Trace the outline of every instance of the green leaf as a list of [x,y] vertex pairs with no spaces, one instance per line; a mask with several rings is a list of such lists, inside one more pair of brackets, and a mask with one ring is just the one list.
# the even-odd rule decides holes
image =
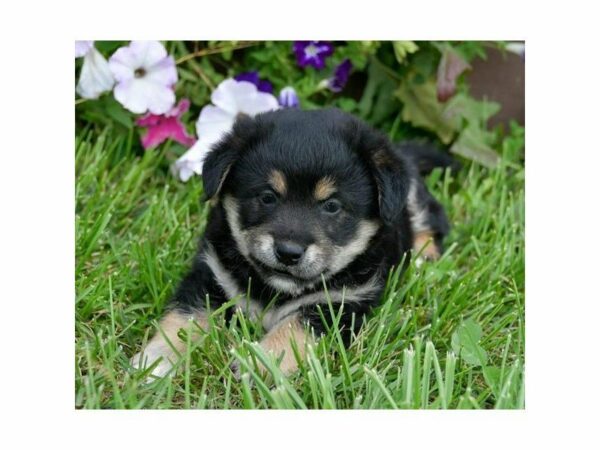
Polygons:
[[337,102],[338,107],[344,111],[350,113],[354,112],[357,108],[358,106],[357,102],[353,99],[352,98],[342,97]]
[[499,385],[501,377],[502,371],[499,367],[492,366],[488,366],[483,368],[483,374],[487,384],[491,387],[494,392],[497,392]]
[[368,81],[358,105],[359,115],[373,125],[377,125],[383,120],[391,114],[397,111],[398,106],[393,94],[396,84],[377,61],[373,60],[369,65],[368,74]]
[[472,124],[462,131],[458,138],[453,144],[450,149],[451,152],[475,161],[487,167],[492,168],[496,167],[499,163],[500,157],[487,143],[489,136],[494,135],[476,125]]
[[488,356],[485,350],[480,346],[479,342],[482,336],[482,328],[472,319],[467,319],[466,321],[462,322],[452,336],[452,343],[453,349],[455,345],[460,346],[461,358],[468,364],[476,366],[485,366]]
[[429,49],[425,50],[421,49],[411,60],[411,67],[420,75],[425,79],[427,79],[433,75],[435,71],[435,64],[436,60],[433,49]]
[[460,125],[460,118],[451,116],[449,117],[444,115],[444,106],[437,99],[436,86],[434,82],[430,80],[429,82],[417,85],[406,82],[401,84],[396,93],[404,105],[402,112],[402,119],[418,127],[422,127],[436,133],[443,143],[449,144],[456,133]]
[[117,122],[123,125],[127,128],[132,128],[133,124],[130,114],[125,111],[123,107],[115,102],[107,103],[106,110],[107,115]]
[[444,111],[444,115],[450,120],[454,120],[457,118],[464,119],[470,123],[476,123],[479,127],[484,128],[487,126],[487,121],[499,111],[501,107],[499,103],[485,100],[480,101],[473,98],[464,93],[460,93],[455,95],[452,99],[447,102]]
[[459,336],[457,332],[454,332],[451,337],[451,347],[453,351],[457,357],[460,355],[460,341]]
[[404,62],[408,54],[411,54],[417,51],[419,47],[412,41],[394,41],[393,43],[394,53],[397,61],[401,64]]

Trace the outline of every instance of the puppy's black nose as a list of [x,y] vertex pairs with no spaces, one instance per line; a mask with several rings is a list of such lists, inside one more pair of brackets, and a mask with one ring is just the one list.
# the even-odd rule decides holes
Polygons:
[[282,263],[289,266],[297,264],[304,254],[305,249],[306,248],[296,243],[287,241],[277,242],[275,245],[275,254],[278,260]]

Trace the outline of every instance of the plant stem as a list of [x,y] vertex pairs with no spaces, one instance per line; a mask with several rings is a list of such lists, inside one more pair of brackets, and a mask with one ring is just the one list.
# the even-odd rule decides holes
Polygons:
[[175,61],[177,65],[194,58],[208,55],[221,53],[232,50],[236,50],[249,47],[258,45],[260,43],[256,41],[246,41],[234,46],[223,46],[210,49],[205,49],[199,50],[184,56]]

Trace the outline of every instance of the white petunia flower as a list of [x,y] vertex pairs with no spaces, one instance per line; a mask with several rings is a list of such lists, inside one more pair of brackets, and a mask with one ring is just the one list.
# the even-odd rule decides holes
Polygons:
[[259,91],[255,85],[246,81],[237,81],[233,79],[227,79],[220,83],[216,90],[211,94],[211,100],[214,105],[208,105],[203,108],[196,124],[198,141],[183,155],[175,162],[175,170],[182,181],[186,181],[194,174],[201,174],[204,160],[212,147],[216,143],[228,132],[232,129],[236,117],[240,114],[251,116],[279,108],[278,101],[272,94]]
[[128,46],[119,48],[110,58],[108,64],[117,83],[114,89],[115,98],[126,108],[132,112],[142,114],[148,111],[153,114],[164,114],[174,106],[176,100],[173,86],[177,81],[178,77],[174,59],[168,55],[164,46],[159,41],[132,41]]
[[86,55],[93,46],[94,41],[75,41],[75,58],[82,57]]
[[75,41],[75,58],[83,56],[84,59],[76,89],[76,91],[82,98],[91,99],[97,98],[104,92],[110,91],[114,84],[114,80],[106,60],[103,56],[93,45],[93,41]]

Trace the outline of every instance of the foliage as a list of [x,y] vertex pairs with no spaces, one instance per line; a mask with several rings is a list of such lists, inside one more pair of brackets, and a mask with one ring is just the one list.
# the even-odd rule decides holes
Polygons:
[[[273,86],[275,95],[289,85],[297,92],[301,108],[308,109],[327,107],[337,107],[357,115],[391,135],[396,140],[424,136],[439,142],[461,157],[474,160],[489,167],[497,165],[500,141],[497,134],[488,129],[486,121],[499,110],[499,104],[475,100],[470,96],[462,75],[474,58],[485,58],[486,48],[503,44],[472,42],[415,42],[408,41],[386,42],[354,41],[334,42],[334,53],[325,60],[325,69],[318,70],[311,66],[299,67],[292,50],[292,42],[230,42],[222,41],[200,42],[171,41],[164,44],[176,62],[179,79],[175,87],[177,98],[188,98],[193,106],[183,119],[189,132],[193,134],[195,121],[201,108],[210,103],[211,92],[224,80],[245,72],[257,71],[261,79],[269,81]],[[111,94],[105,94],[97,100],[78,99],[76,103],[77,130],[101,130],[108,126],[112,127],[112,135],[133,136],[136,144],[144,130],[135,126],[135,117],[116,101]],[[344,89],[338,93],[328,89],[327,80],[333,76],[335,68],[348,58],[352,65],[351,77]],[[126,42],[97,42],[95,47],[107,57]],[[170,147],[173,153],[166,156],[170,162],[186,150],[181,146],[175,145]],[[142,148],[137,144],[132,147],[139,153]],[[77,70],[82,66],[78,59]]]

